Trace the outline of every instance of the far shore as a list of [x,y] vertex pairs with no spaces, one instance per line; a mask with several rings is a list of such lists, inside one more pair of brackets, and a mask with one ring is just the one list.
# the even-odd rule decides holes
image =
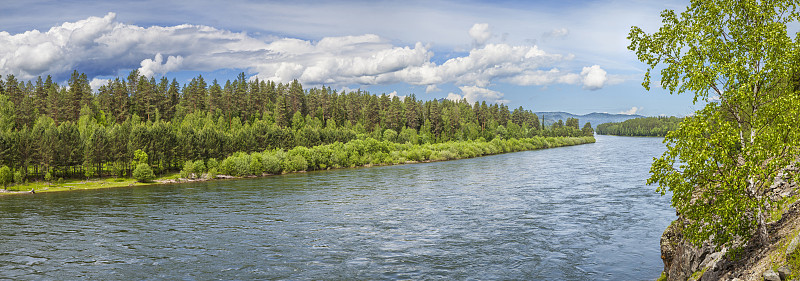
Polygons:
[[[0,197],[12,195],[34,195],[38,193],[64,192],[69,191],[90,190],[123,187],[133,187],[168,184],[175,184],[210,181],[214,180],[237,179],[259,178],[294,173],[304,173],[307,171],[299,171],[290,173],[276,174],[263,174],[260,176],[249,176],[237,177],[226,175],[221,175],[211,178],[206,174],[200,177],[188,179],[186,178],[179,178],[179,172],[170,173],[158,178],[151,182],[143,183],[131,178],[119,178],[113,177],[89,179],[72,179],[60,185],[38,181],[24,184],[19,186],[13,186],[14,190],[0,189]],[[460,158],[462,159],[440,160],[408,161],[398,164],[379,164],[381,165],[370,164],[354,167],[330,168],[321,171],[357,168],[363,168],[398,165],[425,163],[459,160],[468,158]],[[499,153],[494,155],[505,154]]]

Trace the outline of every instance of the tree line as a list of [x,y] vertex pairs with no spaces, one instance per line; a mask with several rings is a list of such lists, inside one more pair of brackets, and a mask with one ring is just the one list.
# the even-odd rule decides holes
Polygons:
[[64,177],[130,176],[134,165],[143,161],[135,159],[135,151],[142,151],[146,156],[144,161],[157,173],[180,169],[188,161],[223,159],[237,152],[248,153],[304,147],[369,139],[398,143],[429,144],[463,140],[482,140],[527,138],[535,136],[554,137],[587,135],[587,131],[579,129],[576,120],[544,128],[534,113],[521,107],[511,110],[503,104],[469,103],[465,100],[419,100],[413,95],[403,97],[371,94],[361,90],[339,92],[328,87],[306,89],[296,80],[285,84],[255,79],[249,80],[243,72],[234,80],[223,83],[213,80],[209,85],[200,74],[183,86],[174,79],[145,77],[134,70],[126,79],[114,78],[93,92],[86,75],[74,70],[66,85],[55,84],[50,76],[29,81],[19,81],[11,74],[0,80],[0,166],[7,166],[24,179],[42,179],[47,176]]
[[599,124],[596,130],[598,134],[606,135],[631,136],[665,137],[668,132],[676,130],[683,118],[671,117],[650,117],[630,119],[622,122],[614,122]]

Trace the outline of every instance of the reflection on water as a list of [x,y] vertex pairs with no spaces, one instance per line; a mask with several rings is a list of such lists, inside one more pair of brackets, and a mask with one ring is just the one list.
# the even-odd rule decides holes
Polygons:
[[669,198],[657,195],[653,187],[644,185],[652,158],[664,150],[660,139],[599,136],[596,144],[516,153],[446,162],[306,173],[256,179],[4,197],[0,198],[0,279],[271,279],[421,279],[640,280],[657,278],[662,268],[659,249],[659,236],[675,215],[669,206]]

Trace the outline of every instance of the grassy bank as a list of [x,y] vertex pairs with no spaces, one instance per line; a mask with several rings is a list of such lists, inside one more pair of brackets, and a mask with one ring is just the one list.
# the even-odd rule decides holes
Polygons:
[[127,178],[109,178],[86,180],[73,179],[58,183],[35,182],[9,186],[8,191],[0,193],[0,195],[17,194],[26,194],[32,189],[38,192],[51,192],[148,185],[165,183],[215,179],[223,176],[228,177],[262,176],[295,172],[355,167],[389,165],[462,159],[505,153],[576,145],[596,142],[594,137],[534,137],[519,139],[494,139],[490,141],[461,141],[431,144],[402,144],[372,139],[356,140],[345,143],[336,143],[311,147],[310,148],[299,146],[287,151],[275,150],[252,153],[237,153],[220,161],[214,159],[187,162],[181,172],[165,175],[150,183],[143,183]]
[[0,190],[0,196],[18,194],[29,194],[32,189],[37,193],[54,192],[81,190],[87,190],[109,188],[117,187],[140,186],[158,184],[177,179],[178,173],[172,173],[159,178],[152,182],[146,183],[138,182],[134,179],[130,178],[117,178],[113,177],[107,178],[94,178],[89,180],[83,179],[74,179],[66,180],[61,183],[50,183],[39,181],[31,182],[9,186],[6,191]]

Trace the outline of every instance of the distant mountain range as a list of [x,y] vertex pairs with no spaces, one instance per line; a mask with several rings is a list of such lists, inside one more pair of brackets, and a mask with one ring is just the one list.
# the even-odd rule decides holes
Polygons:
[[590,122],[593,128],[596,128],[599,124],[611,122],[621,122],[630,119],[646,117],[639,115],[613,114],[605,113],[591,113],[584,115],[577,115],[565,112],[534,112],[540,120],[544,119],[546,125],[551,125],[559,120],[566,122],[567,118],[575,118],[579,119],[579,126],[582,127],[586,122]]

